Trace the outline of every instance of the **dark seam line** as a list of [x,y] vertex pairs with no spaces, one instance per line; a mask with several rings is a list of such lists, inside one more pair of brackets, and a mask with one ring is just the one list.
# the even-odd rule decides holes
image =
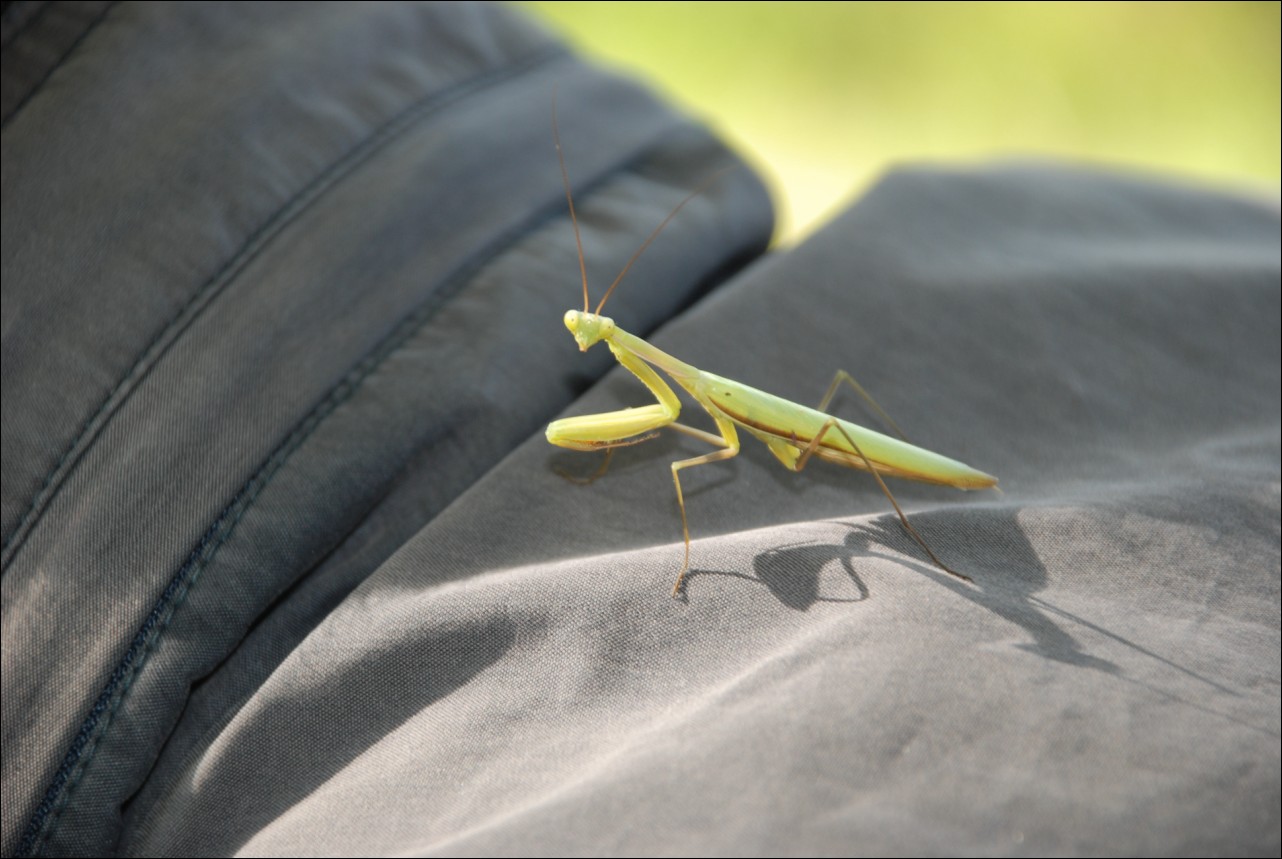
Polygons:
[[30,13],[25,21],[24,21],[11,32],[8,38],[4,39],[0,46],[6,49],[41,20],[53,5],[51,0],[39,3],[39,7]]
[[12,119],[17,116],[33,97],[40,92],[43,87],[52,76],[71,56],[89,36],[105,19],[109,13],[117,4],[113,2],[104,7],[67,49],[11,111],[7,116],[0,120],[0,130],[7,126]]
[[[367,377],[411,338],[444,304],[470,282],[473,277],[527,235],[568,210],[558,193],[555,200],[539,209],[523,221],[499,234],[463,263],[435,291],[386,338],[355,365],[269,457],[220,514],[167,586],[147,617],[89,713],[45,795],[27,826],[16,856],[34,855],[55,832],[59,821],[116,714],[148,658],[202,572],[273,477],[328,416],[356,392]],[[598,187],[644,162],[665,136],[663,131],[583,185],[576,196],[586,199]]]
[[244,245],[189,298],[176,314],[159,330],[127,372],[116,383],[45,476],[19,522],[0,550],[0,576],[6,571],[75,466],[110,419],[155,366],[181,334],[230,283],[289,225],[330,189],[428,113],[439,110],[480,89],[501,82],[566,53],[558,45],[504,67],[470,79],[445,90],[434,92],[414,103],[348,151],[306,185],[248,236]]

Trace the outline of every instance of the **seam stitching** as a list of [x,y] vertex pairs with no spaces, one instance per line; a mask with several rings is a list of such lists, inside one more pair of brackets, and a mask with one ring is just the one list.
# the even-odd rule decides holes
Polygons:
[[515,75],[564,54],[564,50],[558,46],[538,52],[515,63],[468,80],[414,102],[346,152],[291,197],[250,234],[240,249],[218,269],[155,334],[144,350],[96,408],[43,479],[20,519],[0,549],[0,575],[7,570],[70,474],[108,422],[189,325],[286,228],[329,190],[425,115],[444,108],[473,91]]
[[[7,50],[12,45],[39,22],[49,10],[52,4],[51,0],[35,0],[28,5],[36,7],[28,10],[28,17],[13,29],[7,37],[0,41],[0,46]],[[22,4],[16,3],[3,14],[5,18],[16,18]]]
[[[149,614],[82,725],[50,787],[27,825],[17,856],[38,855],[55,833],[61,818],[128,693],[190,591],[200,580],[200,575],[278,471],[328,417],[358,390],[363,381],[409,340],[476,275],[519,241],[567,209],[559,194],[554,201],[534,211],[529,217],[499,234],[443,279],[440,287],[394,329],[392,333],[362,358],[278,447],[224,509],[171,580]],[[653,151],[665,134],[661,133],[599,173],[579,190],[584,198],[613,177],[631,171]]]
[[[7,126],[43,88],[50,79],[78,49],[106,18],[108,14],[118,4],[114,2],[105,6],[46,72],[0,122],[0,130]],[[43,15],[43,9],[39,14]]]

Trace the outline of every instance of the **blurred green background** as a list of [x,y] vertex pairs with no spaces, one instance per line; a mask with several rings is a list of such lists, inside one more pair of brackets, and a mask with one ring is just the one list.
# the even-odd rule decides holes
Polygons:
[[1279,10],[1282,4],[1270,3],[657,3],[519,3],[591,57],[647,79],[667,97],[717,127],[771,183],[780,215],[779,241],[790,243],[822,223],[893,163],[909,161],[970,161],[1017,156],[1051,156],[1173,174],[1277,195],[1280,176]]

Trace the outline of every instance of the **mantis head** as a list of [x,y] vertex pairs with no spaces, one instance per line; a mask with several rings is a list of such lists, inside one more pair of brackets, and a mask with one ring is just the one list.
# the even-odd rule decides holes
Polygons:
[[568,310],[563,318],[564,323],[573,335],[581,351],[585,351],[601,339],[607,338],[615,331],[615,324],[612,319],[593,313],[575,310]]

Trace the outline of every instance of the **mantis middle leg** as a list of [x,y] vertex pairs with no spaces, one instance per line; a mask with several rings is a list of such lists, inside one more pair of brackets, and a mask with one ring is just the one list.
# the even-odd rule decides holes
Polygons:
[[687,518],[682,489],[679,477],[679,471],[685,468],[725,460],[736,456],[741,449],[734,424],[726,419],[714,416],[714,420],[721,435],[717,437],[702,431],[680,425],[682,431],[713,443],[724,445],[723,449],[700,456],[671,463],[671,468],[682,520],[685,555],[682,569],[674,585],[672,592],[673,597],[678,596],[686,573],[689,567],[690,541]]

